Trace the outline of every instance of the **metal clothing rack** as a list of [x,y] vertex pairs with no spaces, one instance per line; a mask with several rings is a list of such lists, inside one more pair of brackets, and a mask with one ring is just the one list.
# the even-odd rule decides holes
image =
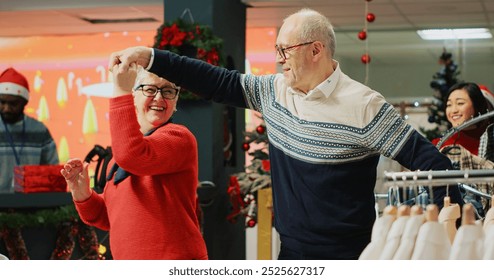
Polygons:
[[466,190],[480,196],[490,199],[493,196],[479,191],[469,185],[469,184],[482,183],[494,183],[494,170],[490,169],[483,169],[481,170],[460,170],[420,171],[390,172],[384,172],[384,186],[388,188],[395,187],[426,186],[424,187],[444,186],[457,184]]
[[494,111],[493,111],[486,113],[471,119],[457,127],[453,128],[446,132],[444,136],[440,139],[436,146],[438,149],[451,137],[458,132],[470,126],[479,122],[487,119],[491,117],[494,117]]

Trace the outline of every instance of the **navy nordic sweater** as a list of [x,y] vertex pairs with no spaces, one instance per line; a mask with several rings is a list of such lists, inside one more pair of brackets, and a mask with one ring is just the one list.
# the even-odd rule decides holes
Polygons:
[[[207,99],[237,107],[253,109],[262,113],[267,127],[271,165],[275,226],[280,235],[282,245],[314,259],[356,259],[370,241],[372,227],[375,220],[374,191],[379,156],[383,155],[394,159],[410,170],[437,170],[452,169],[449,159],[443,155],[428,141],[402,120],[393,107],[378,93],[346,76],[339,68],[320,86],[306,95],[301,94],[286,86],[281,75],[253,76],[213,66],[204,62],[155,49],[155,59],[150,71],[192,91]],[[445,188],[434,188],[435,203],[442,207]],[[449,193],[453,202],[462,202],[457,188],[450,188]]]

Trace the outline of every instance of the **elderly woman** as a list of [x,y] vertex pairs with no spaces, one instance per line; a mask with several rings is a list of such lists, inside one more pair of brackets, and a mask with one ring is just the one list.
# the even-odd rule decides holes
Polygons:
[[171,117],[176,110],[179,88],[172,83],[149,72],[134,64],[127,72],[112,71],[114,80],[114,94],[110,101],[110,126],[114,163],[108,175],[108,181],[103,193],[98,194],[89,188],[88,164],[78,159],[70,159],[61,171],[67,182],[77,210],[82,220],[88,224],[110,232],[110,245],[114,259],[208,259],[205,243],[201,234],[196,211],[196,191],[198,180],[198,157],[196,140],[193,134],[184,126],[171,123]]

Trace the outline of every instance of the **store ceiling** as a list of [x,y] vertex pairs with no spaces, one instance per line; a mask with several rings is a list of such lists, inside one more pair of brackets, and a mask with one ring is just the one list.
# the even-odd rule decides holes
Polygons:
[[[243,0],[247,6],[247,27],[268,27],[279,26],[285,16],[294,12],[303,7],[311,7],[327,15],[331,20],[337,34],[337,56],[346,57],[359,57],[365,50],[366,42],[374,63],[420,63],[436,61],[444,46],[470,63],[490,61],[494,64],[494,39],[482,40],[424,41],[418,37],[415,30],[426,28],[451,28],[488,27],[494,34],[494,0],[373,0],[368,2],[364,0],[274,0],[270,1],[260,0]],[[163,0],[92,0],[78,1],[56,0],[0,0],[0,37],[10,37],[44,35],[80,34],[100,32],[154,30],[160,25],[163,19]],[[368,25],[368,41],[360,41],[356,34],[365,27],[365,6],[366,2],[370,12],[376,16],[376,20]],[[90,20],[106,20],[106,23],[94,24]]]

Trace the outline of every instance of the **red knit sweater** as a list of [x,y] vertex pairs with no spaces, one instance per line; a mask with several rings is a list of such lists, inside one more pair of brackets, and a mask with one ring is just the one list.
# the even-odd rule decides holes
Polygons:
[[170,123],[159,128],[149,136],[144,137],[139,129],[132,96],[128,95],[110,99],[110,129],[112,137],[112,148],[114,159],[120,167],[133,174],[115,186],[113,180],[107,182],[103,195],[99,195],[93,192],[90,198],[83,202],[76,202],[76,207],[83,221],[104,230],[109,230],[112,255],[115,259],[207,259],[207,252],[204,240],[201,234],[196,213],[196,190],[198,182],[198,156],[196,139],[186,127]]

